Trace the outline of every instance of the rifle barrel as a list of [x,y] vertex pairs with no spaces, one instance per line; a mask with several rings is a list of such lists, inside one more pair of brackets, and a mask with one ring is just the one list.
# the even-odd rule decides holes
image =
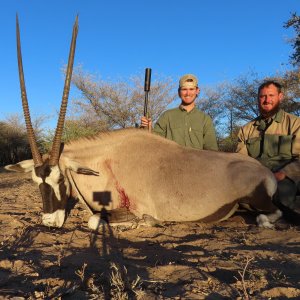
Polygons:
[[146,68],[145,71],[145,80],[144,87],[145,95],[144,112],[144,116],[148,117],[148,101],[150,88],[151,82],[151,68]]

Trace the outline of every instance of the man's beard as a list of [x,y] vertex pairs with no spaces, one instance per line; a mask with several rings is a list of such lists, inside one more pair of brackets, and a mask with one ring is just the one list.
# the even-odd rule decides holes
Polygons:
[[265,111],[260,107],[259,106],[260,113],[263,119],[267,119],[273,116],[279,111],[280,107],[280,105],[279,105],[280,103],[277,103],[276,106],[274,106],[272,110],[265,112],[267,111]]

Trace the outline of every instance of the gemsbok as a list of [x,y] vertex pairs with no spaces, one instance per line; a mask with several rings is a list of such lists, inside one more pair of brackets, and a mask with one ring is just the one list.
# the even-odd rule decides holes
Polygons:
[[91,137],[69,142],[63,145],[61,141],[70,87],[78,28],[77,17],[74,25],[63,94],[58,122],[50,154],[42,156],[39,151],[31,122],[25,86],[21,51],[19,25],[17,17],[17,50],[22,103],[28,136],[33,159],[6,166],[8,170],[32,172],[32,179],[38,184],[42,196],[43,208],[42,223],[47,226],[62,227],[65,221],[67,203],[71,196],[83,202],[92,215],[89,222],[90,228],[96,229],[102,217],[98,212],[106,211],[109,215],[119,211],[127,212],[141,219],[149,217],[155,220],[180,222],[191,221],[208,222],[222,220],[233,214],[239,204],[245,204],[260,211],[274,213],[271,220],[264,216],[260,225],[267,227],[273,226],[270,222],[281,215],[271,201],[277,187],[276,180],[271,172],[254,159],[239,154],[189,149],[144,130],[131,128],[104,133]]

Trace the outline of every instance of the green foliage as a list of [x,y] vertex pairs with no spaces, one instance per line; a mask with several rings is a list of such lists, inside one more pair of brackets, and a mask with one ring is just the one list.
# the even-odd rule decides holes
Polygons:
[[234,126],[236,127],[232,128],[229,135],[227,135],[218,138],[218,146],[220,151],[227,152],[235,152],[238,142],[238,136],[239,126]]
[[235,151],[237,147],[238,142],[237,138],[233,138],[229,136],[226,136],[226,137],[219,139],[218,142],[219,151],[226,152],[235,152]]
[[[74,140],[78,139],[82,137],[86,137],[94,135],[100,131],[99,127],[95,124],[86,124],[83,120],[69,119],[65,121],[65,123],[64,130],[62,138],[62,142],[66,143],[72,140]],[[54,136],[55,133],[54,130],[50,130],[44,137],[42,143],[42,148],[45,150],[42,152],[49,152],[51,149]]]
[[24,159],[28,159],[31,157],[31,153],[26,134],[24,128],[19,128],[5,122],[0,122],[0,165],[5,165],[15,163],[19,161]]
[[97,133],[97,127],[95,126],[84,125],[80,120],[67,120],[65,125],[63,137],[63,141],[66,142],[77,139],[81,137],[91,136]]

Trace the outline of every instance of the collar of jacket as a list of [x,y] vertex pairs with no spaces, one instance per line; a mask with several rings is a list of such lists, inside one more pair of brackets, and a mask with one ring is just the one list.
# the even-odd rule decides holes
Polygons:
[[[281,109],[279,109],[279,110],[276,114],[271,117],[271,119],[274,119],[272,120],[278,123],[282,123],[281,122],[283,118],[283,114],[285,112]],[[256,118],[255,121],[254,125],[259,126],[262,120],[263,120],[261,116],[260,116]]]

